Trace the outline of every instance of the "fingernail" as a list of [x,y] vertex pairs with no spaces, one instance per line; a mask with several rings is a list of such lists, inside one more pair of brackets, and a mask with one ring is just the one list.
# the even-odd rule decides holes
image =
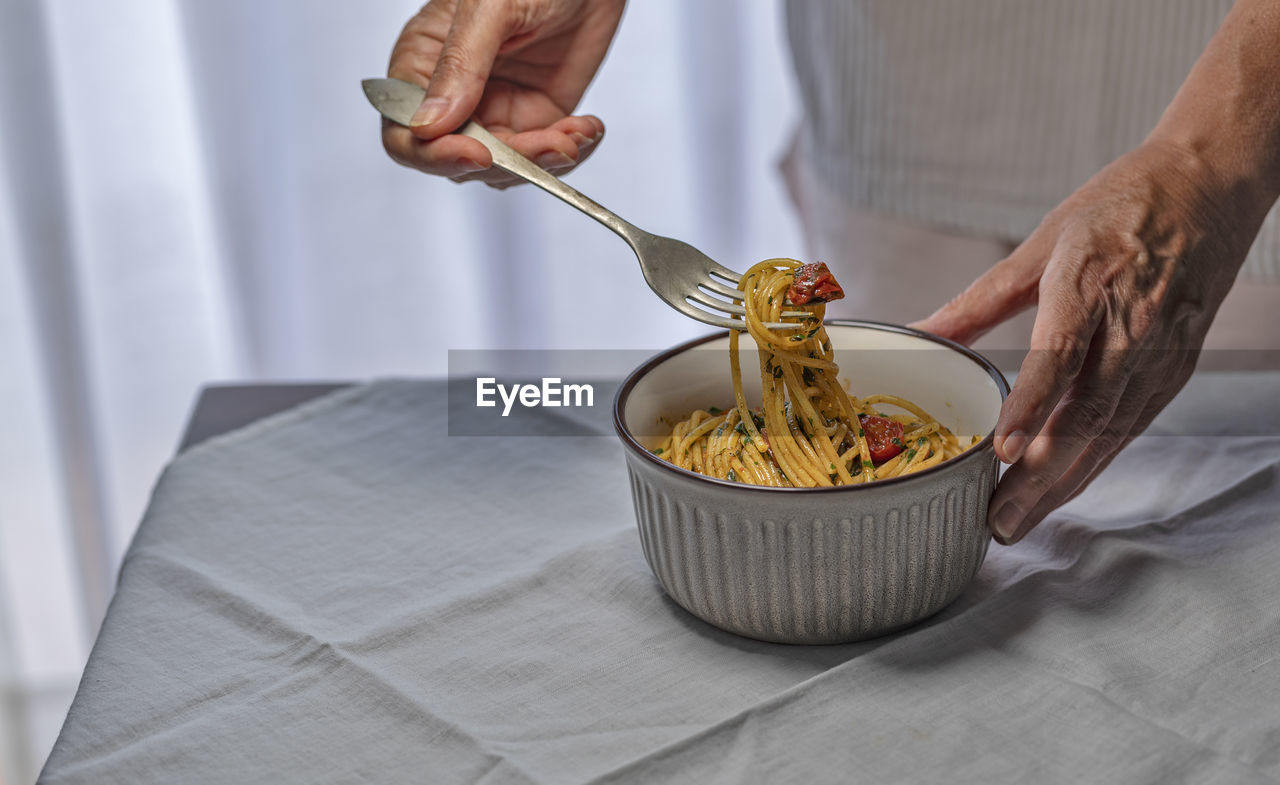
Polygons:
[[481,171],[487,168],[470,159],[464,158],[457,159],[455,166],[464,173],[469,173]]
[[1027,442],[1025,433],[1019,430],[1015,430],[1004,438],[1003,449],[1007,458],[1007,462],[1011,464],[1015,463],[1021,458]]
[[416,111],[410,121],[410,127],[420,127],[429,125],[443,117],[447,112],[450,106],[450,101],[446,98],[434,97],[425,99]]
[[990,526],[998,541],[1005,545],[1012,544],[1013,538],[1016,534],[1019,526],[1023,519],[1022,511],[1012,502],[1007,502],[991,516]]
[[556,151],[552,151],[541,154],[537,157],[536,162],[539,166],[545,169],[559,168],[572,165],[574,161],[563,153]]
[[569,134],[570,137],[579,148],[585,147],[595,143],[600,139],[601,134],[596,134],[592,136],[588,136],[576,131]]

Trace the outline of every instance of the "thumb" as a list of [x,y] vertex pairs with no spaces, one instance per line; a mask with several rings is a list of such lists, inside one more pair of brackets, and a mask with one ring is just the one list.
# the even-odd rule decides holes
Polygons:
[[425,98],[410,122],[410,128],[417,137],[429,139],[449,133],[462,125],[473,114],[481,99],[495,59],[512,25],[512,21],[494,8],[506,8],[505,4],[491,4],[462,0],[458,5],[452,23],[433,68]]
[[972,342],[1003,322],[1035,304],[1040,280],[1048,254],[1042,252],[1034,235],[1004,259],[994,265],[963,291],[925,319],[909,326],[965,344]]

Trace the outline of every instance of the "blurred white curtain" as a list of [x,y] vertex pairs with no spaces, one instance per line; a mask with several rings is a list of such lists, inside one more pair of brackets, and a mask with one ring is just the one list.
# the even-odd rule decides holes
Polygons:
[[[649,293],[625,244],[585,217],[531,188],[497,193],[475,184],[459,186],[396,167],[380,149],[377,118],[359,90],[361,77],[383,74],[390,47],[414,2],[223,2],[8,0],[0,4],[0,572],[0,781],[31,780],[56,733],[114,582],[115,571],[156,475],[171,454],[199,384],[218,379],[345,379],[398,374],[443,375],[448,348],[659,348],[704,329],[675,315]],[[688,240],[734,267],[768,256],[799,253],[799,238],[775,171],[796,107],[773,0],[648,0],[632,4],[608,61],[582,107],[607,121],[607,140],[571,182],[640,226]],[[445,296],[446,287],[491,276],[502,282],[495,292],[467,303]],[[571,273],[609,297],[578,298],[564,285]]]

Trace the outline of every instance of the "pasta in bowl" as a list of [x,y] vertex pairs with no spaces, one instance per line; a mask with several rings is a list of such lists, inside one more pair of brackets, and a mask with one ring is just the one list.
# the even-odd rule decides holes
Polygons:
[[[844,295],[824,264],[803,265],[790,259],[772,259],[753,266],[741,280],[746,329],[756,346],[755,361],[747,367],[759,369],[760,405],[748,405],[744,391],[739,332],[729,336],[729,368],[734,398],[725,410],[715,406],[696,410],[673,425],[670,436],[652,451],[676,465],[712,477],[773,487],[813,487],[860,484],[920,471],[954,457],[980,441],[976,434],[962,439],[920,405],[898,395],[878,393],[862,399],[846,390],[823,319],[826,302]],[[766,329],[766,323],[795,325],[787,329]]]
[[[784,428],[791,431],[783,404],[778,416],[764,421],[763,406],[771,373],[728,373],[732,344],[741,368],[763,368],[772,351],[748,333],[712,335],[686,342],[650,359],[625,379],[614,401],[614,423],[624,449],[643,552],[660,585],[678,605],[717,627],[752,638],[787,643],[840,643],[881,635],[931,616],[956,598],[981,566],[990,540],[985,513],[998,473],[991,435],[1009,384],[990,362],[965,347],[907,327],[869,322],[834,320],[820,323],[843,391],[860,404],[901,419],[919,416],[875,396],[894,396],[925,412],[950,434],[970,434],[962,449],[910,472],[838,485],[835,467],[828,466],[827,484],[755,484],[737,476],[714,476],[668,461],[675,427],[700,410],[708,417],[725,416],[742,400],[754,425],[757,408],[771,449]],[[740,433],[740,438],[751,434],[739,413]],[[852,455],[847,455],[846,471],[854,480]],[[759,443],[741,444],[763,457]],[[867,471],[858,446],[858,467]]]

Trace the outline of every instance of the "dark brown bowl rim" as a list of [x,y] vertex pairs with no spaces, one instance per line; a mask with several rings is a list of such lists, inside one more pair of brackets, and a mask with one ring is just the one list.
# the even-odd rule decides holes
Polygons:
[[[961,455],[929,468],[907,475],[880,480],[865,484],[809,488],[758,486],[714,478],[678,467],[650,452],[625,428],[622,415],[629,395],[639,379],[668,359],[702,344],[727,336],[727,330],[713,333],[684,342],[651,357],[627,376],[615,395],[613,405],[613,420],[616,431],[623,444],[636,454],[655,465],[693,481],[741,491],[768,493],[854,492],[888,487],[905,482],[916,481],[950,468],[980,453],[993,443],[994,430]],[[940,336],[902,325],[867,320],[845,319],[825,320],[825,325],[859,327],[908,335],[928,340],[959,353],[982,367],[996,383],[1003,402],[1010,392],[1010,385],[998,368],[985,357],[972,349]]]

